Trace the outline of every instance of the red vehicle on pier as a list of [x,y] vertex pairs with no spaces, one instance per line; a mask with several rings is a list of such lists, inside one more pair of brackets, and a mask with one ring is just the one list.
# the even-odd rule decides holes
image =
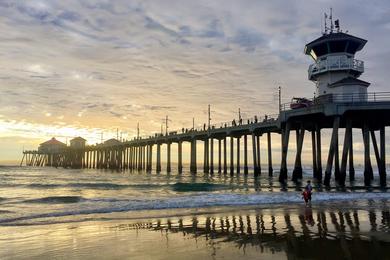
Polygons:
[[313,105],[313,101],[310,100],[306,98],[293,97],[290,104],[290,108],[293,109],[305,108],[309,107]]

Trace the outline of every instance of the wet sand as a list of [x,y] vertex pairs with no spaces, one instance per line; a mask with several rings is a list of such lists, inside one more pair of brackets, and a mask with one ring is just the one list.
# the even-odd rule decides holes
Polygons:
[[390,259],[390,220],[389,201],[371,201],[314,204],[310,207],[306,207],[302,204],[296,205],[278,205],[258,207],[236,207],[145,211],[90,215],[88,221],[77,222],[73,219],[61,219],[62,223],[48,224],[49,219],[31,225],[27,222],[0,226],[0,259],[241,259],[327,259]]

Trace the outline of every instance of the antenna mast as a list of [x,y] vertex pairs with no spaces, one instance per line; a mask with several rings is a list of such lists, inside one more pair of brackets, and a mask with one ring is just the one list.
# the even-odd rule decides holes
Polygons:
[[328,30],[327,23],[327,18],[328,18],[326,13],[324,13],[324,34],[327,34]]
[[334,25],[333,24],[332,9],[331,7],[330,10],[330,17],[329,17],[331,25],[330,29],[330,33],[333,33]]

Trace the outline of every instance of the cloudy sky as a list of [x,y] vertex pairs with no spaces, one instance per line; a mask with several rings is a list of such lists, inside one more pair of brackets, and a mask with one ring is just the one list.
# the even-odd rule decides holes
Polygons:
[[204,0],[192,1],[156,0],[152,1],[120,0],[69,0],[65,1],[43,0],[16,1],[0,0],[0,161],[19,159],[21,150],[34,148],[40,143],[53,136],[57,136],[61,141],[80,135],[86,137],[89,143],[100,141],[102,131],[105,139],[115,137],[117,127],[124,138],[130,139],[135,133],[139,121],[142,135],[160,131],[162,120],[167,114],[170,119],[170,129],[191,126],[193,116],[197,125],[207,121],[207,105],[211,103],[213,123],[228,121],[237,116],[239,107],[244,117],[277,113],[277,87],[282,85],[284,102],[294,96],[313,97],[314,85],[307,78],[307,69],[312,60],[303,54],[304,44],[321,35],[321,19],[324,12],[333,6],[335,18],[340,18],[341,28],[369,41],[357,58],[365,61],[365,73],[361,79],[371,82],[370,91],[388,91],[390,60],[390,4],[387,0],[361,1],[316,1]]

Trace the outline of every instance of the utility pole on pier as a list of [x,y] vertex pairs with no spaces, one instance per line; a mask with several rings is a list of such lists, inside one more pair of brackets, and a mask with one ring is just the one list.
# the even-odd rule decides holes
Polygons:
[[279,109],[279,113],[280,113],[282,109],[281,100],[281,86],[279,86],[278,89],[278,99]]
[[137,124],[137,139],[139,139],[139,121]]
[[166,135],[168,135],[168,115],[166,115],[165,121],[166,131]]
[[211,116],[210,103],[208,106],[208,129],[212,128],[211,127]]
[[193,123],[192,130],[196,129],[195,128],[195,118],[193,116],[193,121],[192,119]]

